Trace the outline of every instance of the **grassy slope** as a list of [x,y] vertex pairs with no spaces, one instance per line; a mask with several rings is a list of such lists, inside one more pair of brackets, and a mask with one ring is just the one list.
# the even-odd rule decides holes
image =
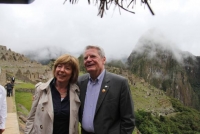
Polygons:
[[[30,111],[32,103],[32,97],[33,97],[32,93],[22,92],[17,92],[16,90],[15,95],[15,99],[17,104],[19,104],[23,105],[28,111]],[[22,112],[23,114],[23,108],[22,110],[19,106],[18,108],[18,105],[17,106],[17,110]]]
[[131,86],[132,97],[133,97],[135,111],[140,110],[149,111],[155,113],[162,113],[171,109],[173,109],[172,106],[171,101],[170,103],[170,98],[166,96],[164,92],[154,87],[150,86],[149,87],[147,83],[142,83],[138,82],[133,86]]
[[28,114],[25,109],[24,111],[23,108],[22,108],[17,104],[20,104],[25,107],[28,111],[30,111],[32,103],[32,97],[33,97],[32,93],[26,92],[19,92],[20,89],[33,89],[34,91],[34,84],[29,83],[25,83],[21,81],[17,80],[14,87],[15,91],[15,96],[17,111],[19,111],[25,114],[25,115],[29,115]]
[[35,88],[34,84],[21,82],[22,81],[16,81],[15,86],[14,85],[15,90],[22,89],[35,89]]

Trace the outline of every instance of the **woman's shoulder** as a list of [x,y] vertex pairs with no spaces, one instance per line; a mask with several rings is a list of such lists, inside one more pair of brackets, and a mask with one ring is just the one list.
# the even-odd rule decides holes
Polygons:
[[51,79],[50,79],[46,82],[38,82],[35,86],[36,90],[43,90],[47,88],[50,84],[53,79],[52,77]]
[[43,90],[44,92],[48,92],[46,91],[50,88],[48,88],[50,84],[51,80],[48,80],[48,81],[44,83],[42,82],[38,82],[35,86],[35,90],[34,99],[36,99],[37,101],[38,97],[39,97],[43,94]]

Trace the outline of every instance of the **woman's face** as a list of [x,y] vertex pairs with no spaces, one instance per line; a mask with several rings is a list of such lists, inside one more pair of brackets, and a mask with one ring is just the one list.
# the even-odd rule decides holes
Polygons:
[[72,67],[68,64],[58,64],[55,70],[55,74],[54,74],[57,81],[58,82],[64,83],[64,82],[68,83],[72,75]]

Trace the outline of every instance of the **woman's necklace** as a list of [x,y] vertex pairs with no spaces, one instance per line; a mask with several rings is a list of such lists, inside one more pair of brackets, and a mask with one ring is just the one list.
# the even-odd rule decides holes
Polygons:
[[61,98],[65,98],[67,95],[67,88],[62,88],[62,89],[57,87],[57,90],[60,94]]

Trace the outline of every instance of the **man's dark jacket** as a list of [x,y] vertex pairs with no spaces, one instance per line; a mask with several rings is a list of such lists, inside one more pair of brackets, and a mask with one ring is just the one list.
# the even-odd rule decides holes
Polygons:
[[8,90],[12,90],[13,88],[13,84],[9,83],[8,82],[5,86],[6,89]]
[[[129,86],[127,81],[128,80],[123,77],[106,71],[105,74],[101,87],[98,100],[97,102],[95,114],[93,124],[94,122],[94,128],[95,134],[132,134],[133,131],[135,126],[135,121],[133,103]],[[89,74],[85,74],[85,75],[80,76],[78,80],[78,85],[80,89],[80,95],[81,105],[79,113],[80,123],[82,119],[82,118],[85,100],[86,95],[87,85],[89,78]],[[89,133],[85,132],[82,128],[82,134],[87,134]],[[105,89],[105,92],[103,92],[103,89]]]

